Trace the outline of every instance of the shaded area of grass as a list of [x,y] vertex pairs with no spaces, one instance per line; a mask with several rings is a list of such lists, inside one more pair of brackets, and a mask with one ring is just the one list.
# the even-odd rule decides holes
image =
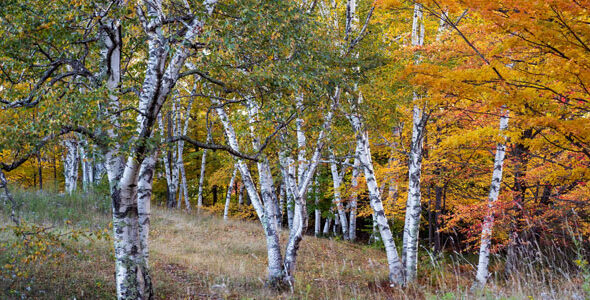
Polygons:
[[[13,195],[17,203],[19,216],[29,222],[40,223],[50,225],[63,225],[68,221],[80,227],[90,227],[105,226],[109,221],[111,210],[110,198],[106,194],[98,192],[78,192],[71,194],[61,194],[48,191],[33,191],[18,189],[12,189]],[[8,213],[9,208],[1,205],[3,212]]]
[[[474,272],[471,260],[459,255],[429,256],[426,252],[421,257],[418,282],[403,289],[390,287],[387,282],[387,269],[385,253],[373,247],[334,240],[306,236],[302,243],[296,273],[296,283],[293,294],[272,292],[264,287],[266,272],[266,251],[264,235],[258,223],[232,219],[228,221],[208,213],[189,214],[155,207],[153,212],[150,239],[150,262],[157,299],[288,299],[503,299],[584,299],[583,277],[574,273],[563,276],[552,270],[546,270],[533,274],[522,273],[510,279],[492,278],[488,288],[480,293],[474,294],[469,290],[473,279]],[[68,299],[112,299],[115,292],[112,242],[108,240],[67,239],[63,248],[55,249],[63,255],[30,266],[28,278],[0,278],[1,298]],[[88,228],[107,225],[110,219],[108,202],[98,195],[85,194],[69,196],[21,192],[18,197],[27,211],[21,214],[26,221],[54,225],[56,230],[66,230],[70,227]],[[4,265],[15,252],[0,246],[0,267]],[[0,241],[15,239],[5,231],[0,234]],[[3,225],[10,222],[4,214],[0,219]],[[282,231],[282,239],[286,239],[288,232]],[[546,272],[544,278],[538,275]]]

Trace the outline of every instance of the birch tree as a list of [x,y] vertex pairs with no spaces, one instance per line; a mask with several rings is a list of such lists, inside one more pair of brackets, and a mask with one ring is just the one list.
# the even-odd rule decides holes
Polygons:
[[77,187],[79,164],[80,159],[78,150],[78,141],[73,137],[64,140],[64,145],[66,149],[65,157],[63,161],[64,165],[64,170],[65,192],[71,194],[77,190]]
[[[406,282],[411,282],[415,279],[417,270],[419,228],[421,212],[421,196],[420,185],[422,162],[422,154],[423,142],[428,114],[425,107],[420,108],[418,102],[419,96],[417,92],[414,92],[413,99],[413,117],[412,138],[408,158],[408,170],[409,178],[403,239],[402,252],[402,260]],[[412,46],[422,46],[424,43],[424,30],[422,5],[417,2],[414,6],[414,10],[412,28]],[[415,63],[419,63],[419,56]]]
[[345,170],[343,165],[341,173],[339,172],[338,167],[336,163],[336,159],[332,150],[330,150],[330,167],[333,181],[334,197],[334,203],[336,207],[338,214],[338,219],[342,229],[342,233],[345,240],[349,240],[350,236],[348,226],[348,221],[341,196],[340,186],[341,186],[344,173]]
[[[497,144],[492,177],[489,193],[487,207],[488,211],[482,225],[481,239],[476,277],[475,287],[483,287],[487,281],[490,250],[493,225],[494,225],[494,205],[498,198],[501,186],[503,166],[506,150],[505,143],[501,142]],[[508,127],[509,115],[507,110],[500,118],[500,132],[506,131]]]
[[381,199],[381,195],[378,186],[372,161],[368,138],[368,132],[364,127],[362,121],[358,115],[353,114],[349,116],[356,133],[357,149],[358,157],[361,169],[363,170],[369,194],[371,207],[373,211],[374,220],[379,230],[380,236],[385,247],[389,269],[389,279],[392,284],[400,285],[404,284],[403,266],[399,258],[396,246],[386,217]]

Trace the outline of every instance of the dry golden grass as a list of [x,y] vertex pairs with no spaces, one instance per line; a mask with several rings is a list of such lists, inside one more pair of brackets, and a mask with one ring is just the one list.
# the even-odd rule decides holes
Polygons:
[[[557,276],[550,276],[551,280],[530,281],[530,277],[515,278],[507,281],[500,279],[493,280],[484,292],[473,295],[469,290],[473,276],[473,272],[468,262],[462,259],[438,258],[430,259],[424,253],[419,268],[419,279],[417,283],[402,289],[389,287],[386,282],[387,272],[385,253],[381,250],[362,245],[328,239],[305,236],[301,246],[297,267],[295,293],[270,291],[264,285],[266,270],[266,255],[265,240],[260,225],[256,222],[231,219],[227,221],[208,213],[192,214],[155,208],[152,217],[152,227],[150,239],[150,262],[157,299],[532,299],[583,299],[584,293],[580,287],[583,282],[579,275],[564,280]],[[76,252],[68,253],[63,260],[30,266],[30,278],[1,279],[2,298],[67,299],[110,299],[114,294],[114,269],[111,242],[102,240],[90,243],[83,240],[69,243]],[[0,263],[10,251],[0,247]],[[283,242],[287,236],[287,231],[282,231]],[[0,218],[4,225],[9,219]],[[109,216],[103,215],[103,223]],[[1,239],[9,238],[4,234]]]
[[[379,250],[354,244],[306,236],[301,246],[297,266],[295,296],[288,293],[276,294],[263,287],[266,274],[266,250],[264,236],[260,226],[255,222],[232,220],[224,221],[220,218],[206,214],[190,215],[173,211],[156,210],[152,218],[151,245],[151,254],[156,264],[165,259],[170,266],[181,269],[182,274],[194,273],[206,279],[209,291],[223,297],[236,298],[289,298],[293,296],[312,299],[325,298],[355,298],[362,295],[379,299],[379,293],[372,292],[369,282],[379,282],[387,278],[385,254]],[[283,242],[289,233],[284,230],[282,234]]]

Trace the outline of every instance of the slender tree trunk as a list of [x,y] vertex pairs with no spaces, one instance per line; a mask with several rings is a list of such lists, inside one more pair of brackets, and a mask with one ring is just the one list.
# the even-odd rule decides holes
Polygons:
[[55,152],[54,150],[53,157],[53,172],[54,186],[56,193],[58,190],[58,185],[57,168],[57,161]]
[[[279,185],[280,190],[279,197],[279,199],[280,217],[281,221],[281,228],[284,224],[283,223],[285,212],[284,214],[285,208],[285,204],[286,188],[284,182],[279,183]],[[281,166],[281,171],[283,174],[284,177],[284,172]]]
[[[180,205],[181,194],[184,199],[186,210],[190,212],[191,210],[190,202],[188,194],[188,189],[186,173],[183,159],[184,141],[178,141],[177,147],[178,151],[177,158],[177,167],[179,171],[181,180],[180,185],[180,190],[178,199]],[[190,118],[190,114],[194,98],[191,97],[186,109],[184,119],[184,124],[182,128],[182,135],[185,136],[187,135]],[[181,119],[180,114],[178,117],[179,121]],[[180,101],[178,105],[180,108]]]
[[333,180],[334,196],[334,203],[336,207],[338,214],[339,225],[341,226],[343,236],[345,240],[349,239],[348,223],[345,210],[342,201],[340,193],[340,188],[342,179],[335,161],[335,157],[333,153],[330,154],[331,161],[330,166]]
[[283,212],[282,210],[284,199],[282,199],[283,195],[282,194],[282,185],[280,184],[276,187],[280,190],[277,191],[277,195],[275,195],[275,198],[279,200],[278,201],[277,205],[275,205],[276,209],[275,213],[277,222],[277,226],[280,230],[283,226]]
[[441,210],[441,205],[443,194],[443,187],[437,186],[435,186],[435,207],[433,224],[434,228],[433,227],[434,235],[434,251],[435,253],[439,253],[442,249],[441,248],[441,241],[439,229],[440,228],[439,223],[439,217]]
[[358,191],[357,193],[358,185],[358,180],[360,168],[360,161],[358,157],[358,148],[355,152],[355,156],[354,160],[352,173],[351,184],[352,191],[350,201],[350,207],[349,230],[349,237],[350,241],[356,241],[356,227],[357,211]]
[[232,187],[233,187],[237,172],[237,165],[235,165],[232,174],[228,187],[227,193],[226,195],[224,211],[223,217],[227,222],[229,211],[229,209],[231,197]]
[[[505,155],[505,143],[497,143],[494,166],[488,199],[488,212],[483,222],[482,229],[481,240],[478,265],[475,285],[482,287],[484,286],[487,280],[492,231],[494,220],[493,207],[498,198],[501,186],[503,166]],[[500,118],[500,131],[505,131],[508,126],[508,111]]]
[[315,211],[314,230],[315,236],[318,237],[320,236],[321,226],[321,212],[319,206],[319,186],[317,176],[315,177],[314,186],[314,192],[315,208],[314,213]]
[[204,178],[206,166],[207,150],[208,149],[204,149],[203,152],[201,160],[201,165],[200,172],[198,189],[198,193],[197,208],[200,209],[203,205],[203,194]]
[[325,220],[323,231],[323,235],[326,236],[330,235],[329,234],[331,219],[330,217],[327,217]]
[[39,179],[39,189],[42,190],[43,190],[43,173],[42,158],[41,153],[39,150],[37,153],[38,175]]

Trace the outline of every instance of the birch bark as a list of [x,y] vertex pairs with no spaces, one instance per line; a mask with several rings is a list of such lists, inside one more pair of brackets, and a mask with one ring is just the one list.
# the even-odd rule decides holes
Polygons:
[[318,181],[316,175],[314,182],[314,193],[315,207],[314,214],[315,212],[314,229],[314,233],[316,237],[319,237],[321,232],[321,211],[319,207],[319,186]]
[[[173,54],[169,53],[168,42],[164,37],[161,29],[164,18],[161,14],[161,2],[144,0],[143,4],[147,9],[149,20],[145,17],[142,9],[138,6],[138,15],[148,37],[148,56],[144,81],[140,91],[136,133],[129,142],[133,146],[124,164],[125,157],[119,155],[117,148],[107,150],[107,164],[113,207],[113,239],[115,254],[115,271],[117,294],[117,299],[151,299],[153,296],[147,261],[143,254],[147,249],[147,244],[142,247],[141,237],[147,223],[140,221],[140,205],[138,198],[140,182],[148,182],[150,172],[141,172],[144,161],[148,160],[152,150],[145,141],[151,137],[160,110],[178,80],[180,72],[189,53],[192,41],[201,31],[203,24],[199,17],[194,17],[183,37],[184,42],[178,44]],[[120,79],[120,52],[121,40],[119,21],[113,21],[111,27],[105,26],[104,40],[107,47],[105,61],[112,63],[107,68],[108,77],[107,84],[110,93],[109,104],[116,107],[119,103],[117,97]],[[205,1],[209,15],[216,1]],[[141,210],[146,218],[150,216],[145,213],[147,203],[143,202]],[[109,135],[117,140],[112,131]]]
[[333,181],[334,197],[334,203],[336,207],[338,213],[338,217],[339,223],[341,227],[343,236],[345,240],[349,240],[348,222],[342,201],[341,196],[340,189],[342,181],[342,177],[339,171],[336,163],[336,159],[334,155],[332,150],[330,150],[330,164],[332,177]]
[[207,153],[207,149],[203,149],[203,153],[201,159],[201,163],[199,181],[198,190],[197,209],[201,208],[203,204],[203,192],[204,180],[206,165]]
[[[188,194],[188,190],[186,174],[183,157],[184,141],[180,140],[177,144],[178,153],[177,156],[177,167],[180,173],[181,180],[180,185],[179,198],[179,208],[181,201],[181,194],[184,199],[185,205],[186,210],[190,212],[191,208]],[[194,98],[191,97],[184,114],[184,124],[182,128],[182,135],[185,136],[187,135],[190,118],[190,114]]]
[[64,163],[65,193],[71,194],[76,191],[77,187],[78,171],[79,158],[78,147],[78,142],[73,138],[69,138],[64,141],[64,145],[66,149],[66,153]]
[[[506,147],[504,143],[497,143],[494,166],[488,199],[488,211],[486,216],[483,221],[478,265],[476,277],[476,281],[473,287],[483,287],[487,280],[492,231],[494,223],[493,207],[498,198],[501,185],[504,159],[505,157]],[[509,118],[508,112],[507,110],[501,118],[499,127],[501,132],[507,130]]]
[[[244,184],[250,200],[256,212],[265,233],[267,245],[268,270],[267,283],[271,286],[280,286],[285,278],[283,270],[282,255],[280,245],[279,233],[273,225],[254,183],[248,165],[241,160],[238,160],[238,166],[242,180]],[[230,122],[226,112],[217,100],[212,99],[213,103],[218,107],[215,109],[224,128],[224,132],[229,146],[234,150],[239,151],[240,149],[233,126]]]
[[358,186],[358,179],[360,167],[359,152],[358,146],[355,152],[355,156],[353,164],[352,176],[351,181],[351,187],[352,191],[350,201],[350,207],[349,230],[349,237],[350,241],[356,241],[356,230],[357,208],[357,204],[358,196],[357,192]]
[[[412,138],[409,156],[409,174],[408,193],[405,218],[402,252],[402,262],[404,266],[405,280],[407,284],[415,279],[417,270],[419,224],[421,211],[421,195],[420,186],[423,138],[428,114],[416,104],[413,105],[413,121]],[[412,27],[412,45],[417,46],[422,46],[424,39],[424,31],[422,5],[417,2],[414,7],[414,11]],[[419,98],[418,94],[414,91],[414,102],[417,102]],[[419,64],[419,56],[415,62]]]
[[393,237],[384,210],[373,166],[368,139],[368,133],[365,129],[360,118],[354,114],[349,116],[350,119],[356,132],[357,148],[360,166],[363,170],[365,177],[370,199],[370,204],[373,211],[374,220],[379,230],[386,252],[389,269],[389,279],[392,284],[400,285],[404,285],[403,267],[399,258]]

